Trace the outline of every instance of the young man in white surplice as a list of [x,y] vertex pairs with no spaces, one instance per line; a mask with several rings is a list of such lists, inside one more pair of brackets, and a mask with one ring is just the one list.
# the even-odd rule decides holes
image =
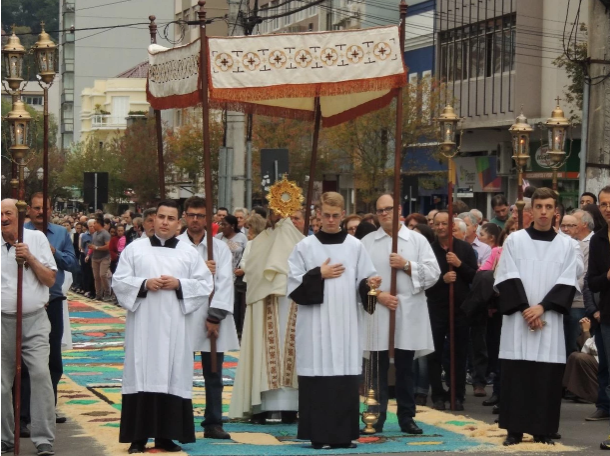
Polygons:
[[311,441],[315,449],[354,448],[352,441],[359,438],[359,376],[361,372],[363,350],[360,338],[358,291],[366,288],[367,283],[376,288],[381,284],[369,255],[359,240],[340,229],[340,223],[345,214],[343,196],[334,192],[327,192],[321,196],[318,214],[322,222],[322,228],[319,232],[300,241],[295,247],[289,259],[289,275],[288,294],[299,306],[296,325],[296,361],[299,384],[299,411],[298,438]]

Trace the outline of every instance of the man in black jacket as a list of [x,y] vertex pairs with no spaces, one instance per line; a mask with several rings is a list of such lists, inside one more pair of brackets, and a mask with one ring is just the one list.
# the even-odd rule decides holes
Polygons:
[[[589,253],[589,264],[587,276],[587,283],[589,288],[592,293],[599,293],[600,326],[606,354],[610,367],[610,249],[610,186],[606,186],[600,192],[598,198],[599,204],[599,208],[605,220],[607,225],[595,233],[591,239]],[[601,449],[610,450],[610,437],[600,444]],[[607,387],[606,392],[610,398],[610,387]]]
[[[434,226],[437,238],[432,247],[441,270],[441,277],[437,283],[426,291],[428,302],[435,352],[429,355],[429,374],[432,391],[433,408],[440,410],[445,410],[445,403],[450,397],[443,387],[441,378],[443,351],[445,344],[445,338],[449,336],[449,283],[454,283],[455,349],[455,363],[456,411],[464,410],[463,403],[465,394],[466,366],[466,359],[468,347],[468,321],[462,310],[461,306],[469,291],[469,287],[473,280],[477,270],[477,259],[473,249],[469,243],[457,239],[453,239],[453,252],[448,252],[449,231],[447,211],[440,211],[434,217]],[[449,273],[449,264],[455,269]]]

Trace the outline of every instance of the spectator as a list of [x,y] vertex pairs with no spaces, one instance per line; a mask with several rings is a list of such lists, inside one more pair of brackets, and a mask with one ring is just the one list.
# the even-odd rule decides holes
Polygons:
[[498,194],[500,195],[496,195],[492,198],[491,205],[495,215],[489,222],[497,224],[500,228],[504,228],[505,223],[509,218],[509,209],[508,202],[506,198],[503,194]]
[[468,205],[463,201],[459,199],[455,199],[452,204],[453,204],[453,210],[454,214],[459,214],[465,212],[469,212],[470,209]]
[[597,198],[593,193],[589,192],[585,192],[581,195],[580,202],[580,208],[583,209],[585,205],[591,204],[596,205],[597,203]]
[[491,248],[486,244],[480,241],[477,236],[478,222],[476,216],[469,212],[467,212],[458,214],[458,217],[464,221],[466,225],[466,233],[463,239],[470,244],[471,244],[477,255],[478,266],[482,265],[487,259],[491,252]]
[[[248,209],[241,207],[239,207],[234,209],[233,215],[237,218],[238,222],[238,226],[242,232],[246,235],[247,235],[247,229],[245,226],[246,219],[247,219],[249,214]],[[294,224],[294,219],[293,222]]]
[[95,296],[95,290],[93,274],[91,263],[88,256],[89,246],[92,240],[92,235],[95,231],[93,227],[94,220],[88,220],[86,223],[86,231],[80,236],[80,261],[83,278],[83,293],[85,297],[93,299]]
[[376,215],[371,213],[368,213],[364,215],[363,214],[361,222],[367,222],[373,224],[377,229],[380,226]]
[[126,246],[125,228],[123,225],[119,225],[118,227],[117,225],[117,235],[118,239],[117,244],[117,250],[119,257],[122,252]]
[[126,230],[128,230],[132,228],[133,219],[136,218],[136,214],[133,212],[128,210],[123,213],[122,218],[125,224]]
[[157,207],[146,209],[143,213],[142,233],[140,237],[145,238],[153,236],[155,231],[154,226],[154,221],[156,217],[157,211]]
[[[454,218],[453,227],[453,237],[455,238],[463,241],[466,235],[467,227],[464,221],[458,218]],[[476,256],[476,251],[475,254]]]
[[[300,233],[307,234],[303,232],[305,227],[304,222],[304,213],[303,209],[302,209],[295,211],[290,217],[293,224],[297,229]],[[239,227],[239,223],[237,224],[241,231],[241,227]],[[243,233],[247,235],[247,231]]]
[[588,402],[595,403],[598,399],[598,374],[599,364],[598,351],[595,343],[595,339],[590,335],[591,322],[588,318],[584,317],[580,322],[582,333],[580,340],[581,351],[576,351],[569,355],[567,360],[566,367],[563,378],[563,387],[578,398]]
[[259,206],[255,206],[254,208],[253,206],[252,212],[255,213],[259,214],[263,219],[267,219],[267,212],[263,207]]
[[426,218],[427,218],[427,223],[433,230],[434,226],[434,217],[438,211],[439,210],[434,209],[430,211],[429,212]]
[[344,228],[347,232],[349,234],[355,237],[356,231],[361,222],[361,218],[359,215],[355,214],[351,214],[344,219],[343,224]]
[[86,230],[80,222],[74,223],[74,231],[75,231],[72,235],[72,243],[78,265],[78,266],[73,272],[73,283],[71,288],[72,292],[81,293],[83,286],[83,281],[82,270],[80,264],[80,252],[79,248],[80,242],[80,237],[83,231]]
[[434,232],[427,223],[425,224],[420,224],[416,225],[413,229],[423,235],[428,241],[431,245],[435,240],[435,236]]
[[408,229],[413,230],[416,225],[419,224],[424,224],[428,223],[426,217],[418,213],[412,213],[406,217],[404,224]]
[[362,221],[357,228],[354,236],[358,239],[361,240],[367,235],[372,232],[376,231],[378,229],[371,223]]
[[319,232],[321,224],[321,220],[316,215],[316,216],[315,216],[311,218],[310,227],[310,231],[312,234],[316,234]]
[[109,230],[110,238],[108,249],[110,254],[110,269],[113,274],[116,270],[119,257],[118,244],[119,238],[117,230],[118,229],[113,227]]
[[593,204],[588,204],[581,209],[589,213],[593,219],[594,223],[594,227],[593,231],[596,233],[601,230],[607,229],[607,224],[604,216],[597,205]]
[[89,246],[90,255],[95,283],[96,295],[95,300],[111,301],[110,286],[108,278],[108,271],[110,268],[111,259],[109,250],[110,236],[109,232],[104,227],[104,219],[98,214],[94,220],[94,228],[95,232],[92,235],[92,241]]

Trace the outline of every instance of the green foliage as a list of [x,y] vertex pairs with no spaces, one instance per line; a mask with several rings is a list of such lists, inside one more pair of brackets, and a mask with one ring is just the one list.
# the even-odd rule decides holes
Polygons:
[[[583,103],[583,95],[586,72],[586,66],[585,61],[588,56],[587,41],[582,42],[577,42],[569,52],[569,57],[563,54],[555,59],[552,63],[559,68],[564,68],[570,80],[563,93],[565,99],[570,105],[570,114],[572,119],[578,120],[577,112],[582,111]],[[585,24],[581,24],[579,30],[586,33],[587,29]]]

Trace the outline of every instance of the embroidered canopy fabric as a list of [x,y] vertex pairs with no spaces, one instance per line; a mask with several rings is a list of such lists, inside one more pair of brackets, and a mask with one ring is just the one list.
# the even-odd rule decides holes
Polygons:
[[[387,105],[395,94],[395,90],[406,83],[406,71],[401,56],[398,26],[360,30],[296,34],[267,35],[244,37],[208,38],[209,48],[208,76],[210,104],[216,107],[275,116],[303,119],[313,119],[314,97],[320,97],[323,126],[332,126]],[[192,106],[199,102],[199,72],[198,61],[200,45],[198,40],[186,46],[170,49],[155,45],[149,46],[150,66],[148,84],[148,100],[155,110]]]

